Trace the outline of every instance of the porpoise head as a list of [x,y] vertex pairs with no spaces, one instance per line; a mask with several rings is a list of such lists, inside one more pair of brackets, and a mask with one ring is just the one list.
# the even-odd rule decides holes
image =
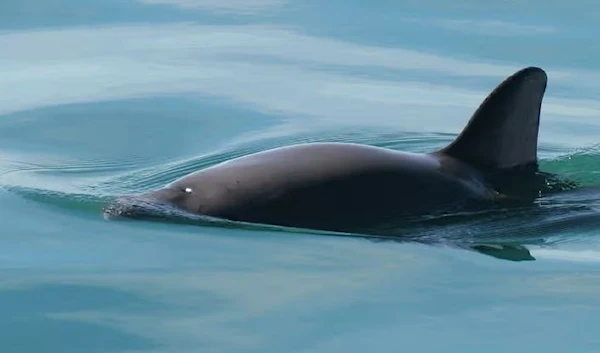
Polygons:
[[106,219],[121,218],[162,218],[166,216],[171,216],[185,212],[194,213],[200,208],[199,200],[196,196],[193,188],[182,183],[174,182],[164,187],[144,193],[123,196],[118,198],[104,209],[104,216]]

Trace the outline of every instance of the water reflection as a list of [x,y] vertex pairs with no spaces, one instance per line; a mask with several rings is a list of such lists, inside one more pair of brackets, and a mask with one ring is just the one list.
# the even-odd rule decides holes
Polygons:
[[[27,271],[4,278],[0,295],[4,316],[0,323],[5,326],[3,342],[15,343],[14,352],[42,349],[75,351],[81,349],[96,352],[123,349],[138,349],[151,352],[186,352],[200,349],[204,352],[232,351],[241,352],[327,350],[342,347],[355,352],[360,339],[341,340],[348,335],[358,335],[385,351],[403,344],[434,349],[439,339],[447,339],[444,344],[461,345],[465,340],[464,327],[470,327],[483,336],[467,340],[477,346],[490,343],[484,338],[496,330],[521,335],[529,324],[544,322],[545,332],[561,333],[590,342],[594,337],[593,325],[575,327],[555,318],[571,316],[590,321],[597,313],[596,296],[599,279],[594,273],[579,273],[580,267],[572,268],[568,266],[520,267],[517,275],[508,263],[489,262],[476,258],[456,256],[449,252],[425,250],[415,246],[401,247],[355,242],[309,241],[305,239],[290,243],[255,242],[251,249],[265,256],[252,256],[254,262],[244,262],[245,255],[229,256],[229,260],[184,268],[182,263],[171,270],[80,273],[67,271],[33,275]],[[17,341],[18,333],[40,336],[39,340]],[[470,272],[473,265],[487,267],[487,271]],[[548,337],[542,347],[558,341]],[[428,343],[423,338],[432,336],[440,338]],[[199,252],[207,243],[202,241],[197,244]],[[459,321],[461,331],[453,327]]]
[[[593,64],[598,55],[592,19],[596,11],[587,3],[552,4],[518,1],[518,7],[470,0],[386,3],[260,0],[35,1],[0,1],[0,171],[3,183],[23,187],[21,195],[1,193],[2,236],[0,290],[0,343],[13,353],[138,351],[162,353],[213,352],[347,352],[415,350],[428,351],[530,351],[591,351],[600,344],[597,336],[598,250],[593,239],[559,229],[572,249],[531,247],[532,256],[545,261],[515,263],[468,252],[414,244],[393,244],[295,234],[140,223],[106,223],[88,201],[76,198],[74,192],[114,192],[157,184],[181,172],[252,149],[291,141],[290,132],[309,131],[299,139],[315,138],[314,124],[355,124],[383,127],[389,137],[368,136],[361,125],[349,139],[428,151],[460,130],[477,104],[499,80],[524,65],[549,62],[550,85],[542,120],[541,142],[577,148],[598,141],[600,74]],[[293,8],[314,7],[313,13],[266,17],[292,4]],[[569,169],[593,177],[594,157]],[[419,131],[411,145],[403,141],[405,131]],[[63,202],[46,191],[65,191]],[[495,62],[481,60],[481,56],[494,57]],[[563,147],[550,152],[567,153]]]
[[161,303],[153,303],[132,293],[113,288],[91,285],[49,283],[20,288],[0,288],[0,310],[3,314],[0,318],[0,340],[4,349],[13,352],[34,352],[38,351],[69,352],[83,351],[93,353],[127,350],[151,350],[160,346],[150,338],[115,328],[110,325],[69,318],[73,313],[84,313],[90,311],[102,311],[108,314],[116,311],[120,313],[157,310]]
[[478,19],[460,19],[438,18],[408,18],[403,20],[415,24],[437,27],[443,30],[457,31],[468,35],[477,36],[500,36],[517,37],[540,36],[546,36],[551,35],[559,31],[556,27],[545,25],[535,25],[516,23],[506,21]]
[[288,2],[285,0],[138,0],[142,3],[152,5],[160,4],[163,5],[172,5],[186,9],[203,10],[207,10],[217,12],[240,14],[252,14],[265,11],[278,9],[285,5]]
[[[286,119],[313,117],[322,122],[366,123],[392,125],[410,130],[422,130],[424,126],[434,126],[437,132],[457,131],[488,92],[502,78],[521,66],[469,61],[402,48],[389,48],[361,45],[343,41],[309,36],[293,30],[271,26],[206,26],[187,23],[148,26],[140,25],[16,32],[0,35],[1,57],[0,114],[55,105],[189,93],[228,99],[233,103],[267,113],[284,115]],[[567,115],[585,117],[600,116],[600,104],[594,101],[555,99],[549,95],[544,106],[545,120]],[[576,90],[593,85],[600,80],[590,80],[600,73],[548,68],[551,87],[566,85]],[[410,70],[411,79],[390,80],[378,75],[353,74],[351,68],[367,68],[373,72],[380,70],[390,73]],[[455,77],[482,77],[466,86]]]

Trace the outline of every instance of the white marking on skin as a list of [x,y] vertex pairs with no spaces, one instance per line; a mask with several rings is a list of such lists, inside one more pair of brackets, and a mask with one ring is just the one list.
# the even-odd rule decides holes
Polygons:
[[187,193],[192,193],[192,189],[190,188],[185,188],[184,192],[185,191]]

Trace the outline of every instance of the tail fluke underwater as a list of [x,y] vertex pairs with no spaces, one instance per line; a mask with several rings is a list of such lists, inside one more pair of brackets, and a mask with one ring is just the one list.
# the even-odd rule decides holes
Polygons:
[[506,79],[483,101],[459,136],[450,144],[439,152],[446,154],[470,164],[480,169],[497,170],[537,164],[537,146],[541,106],[547,83],[547,76],[543,69],[535,67],[529,67],[521,70]]

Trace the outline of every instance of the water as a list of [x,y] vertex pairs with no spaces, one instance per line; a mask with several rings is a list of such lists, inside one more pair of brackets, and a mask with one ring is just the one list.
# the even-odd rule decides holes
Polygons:
[[[417,352],[598,351],[600,340],[595,330],[600,314],[600,243],[596,220],[575,208],[558,208],[559,213],[532,215],[437,228],[432,235],[458,238],[472,233],[488,241],[516,239],[525,245],[536,261],[514,262],[448,246],[386,242],[278,230],[140,222],[107,222],[100,209],[111,196],[157,187],[191,171],[244,154],[294,142],[330,140],[359,142],[418,152],[429,151],[447,144],[463,127],[473,110],[497,83],[523,66],[539,65],[548,71],[549,85],[543,107],[540,140],[541,167],[589,186],[600,185],[598,172],[600,124],[600,48],[597,44],[598,4],[589,1],[547,2],[405,1],[401,2],[246,0],[34,1],[3,1],[0,5],[0,216],[0,347],[7,352],[393,352],[404,350]],[[597,208],[600,197],[594,190],[547,201]]]

